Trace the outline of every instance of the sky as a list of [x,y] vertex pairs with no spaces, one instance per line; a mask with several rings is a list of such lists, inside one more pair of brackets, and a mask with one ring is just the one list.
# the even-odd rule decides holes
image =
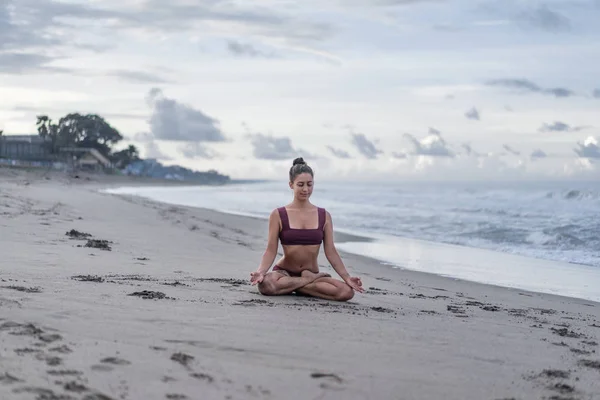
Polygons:
[[56,120],[71,112],[100,114],[126,138],[119,147],[135,144],[144,158],[154,158],[166,165],[178,164],[196,170],[214,169],[237,179],[285,179],[294,158],[301,156],[315,169],[315,179],[340,180],[571,180],[600,180],[600,11],[600,0],[302,0],[266,0],[240,1],[210,0],[0,0],[0,128],[7,134],[36,134],[36,115],[44,114]]

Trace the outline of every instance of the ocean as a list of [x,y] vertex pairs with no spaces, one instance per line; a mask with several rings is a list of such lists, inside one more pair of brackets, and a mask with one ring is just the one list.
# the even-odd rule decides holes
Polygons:
[[[373,238],[375,242],[337,246],[344,250],[376,258],[394,268],[407,268],[491,284],[584,298],[600,301],[600,184],[592,182],[437,183],[425,182],[368,183],[348,182],[317,182],[311,200],[313,204],[326,208],[331,214],[337,231]],[[272,209],[289,203],[293,197],[286,182],[262,182],[217,186],[172,187],[127,187],[111,189],[111,193],[132,194],[167,203],[206,208],[228,213],[267,218]],[[464,269],[458,261],[451,264],[442,257],[419,261],[406,255],[416,242],[441,255],[449,251],[455,255],[460,253]],[[485,264],[488,257],[494,258],[494,267],[473,265],[473,259]],[[542,276],[543,285],[530,282]]]

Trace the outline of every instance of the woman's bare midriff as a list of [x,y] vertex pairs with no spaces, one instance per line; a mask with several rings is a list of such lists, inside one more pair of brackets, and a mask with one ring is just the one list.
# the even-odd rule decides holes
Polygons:
[[284,256],[276,262],[279,267],[293,273],[299,273],[305,270],[308,270],[315,273],[319,273],[318,262],[318,256],[320,248],[320,245],[284,245],[283,248]]

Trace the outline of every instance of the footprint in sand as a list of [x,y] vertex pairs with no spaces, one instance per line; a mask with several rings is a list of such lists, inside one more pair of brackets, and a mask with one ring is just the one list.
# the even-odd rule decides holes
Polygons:
[[25,382],[24,381],[7,372],[2,375],[0,375],[0,384],[8,385],[21,382]]
[[130,361],[123,359],[115,357],[108,357],[101,360],[100,361],[100,362],[105,364],[120,365],[130,365],[131,363]]
[[214,380],[215,379],[211,376],[207,374],[203,373],[191,373],[190,376],[197,379],[207,381],[208,383],[212,383]]
[[338,383],[343,383],[343,379],[341,378],[337,375],[332,373],[327,373],[315,372],[310,374],[311,378],[316,379],[323,379],[323,378],[332,380]]
[[595,369],[599,371],[600,371],[600,361],[595,360],[591,360],[583,359],[581,360],[579,360],[578,365],[583,366],[589,368]]
[[193,356],[180,352],[176,353],[175,353],[169,358],[172,360],[179,363],[184,366],[184,367],[189,368],[189,364],[194,358]]

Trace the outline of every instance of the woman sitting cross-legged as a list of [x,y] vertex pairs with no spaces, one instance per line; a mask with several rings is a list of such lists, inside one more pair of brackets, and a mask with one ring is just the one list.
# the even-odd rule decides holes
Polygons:
[[[353,298],[355,291],[363,292],[362,283],[359,277],[350,277],[335,247],[333,240],[333,224],[329,212],[310,203],[309,199],[313,191],[313,171],[301,158],[297,158],[289,171],[290,187],[293,191],[294,199],[290,204],[273,210],[269,218],[269,229],[267,246],[258,269],[251,273],[251,283],[258,286],[260,293],[270,296],[296,293],[330,300],[347,301]],[[342,280],[332,278],[329,274],[320,272],[317,260],[321,244],[323,243],[325,256]],[[272,272],[267,272],[276,258],[279,240],[282,245],[284,254],[274,267]]]

